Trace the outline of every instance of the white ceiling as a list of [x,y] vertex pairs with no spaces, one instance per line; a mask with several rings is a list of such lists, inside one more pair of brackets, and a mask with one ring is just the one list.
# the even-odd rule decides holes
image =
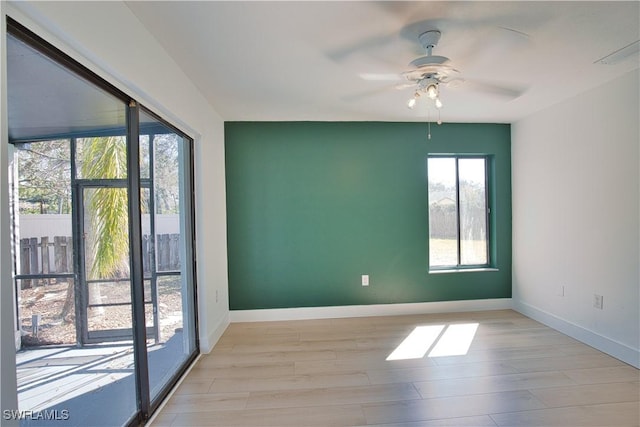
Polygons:
[[[270,121],[274,120],[367,121],[425,121],[425,108],[408,109],[405,104],[413,91],[395,89],[395,82],[365,80],[362,74],[397,74],[408,69],[408,62],[425,53],[416,40],[418,34],[427,29],[439,29],[443,35],[433,54],[448,56],[466,82],[457,88],[446,87],[441,90],[443,121],[510,123],[563,100],[589,90],[639,67],[640,60],[637,54],[615,65],[594,64],[597,60],[640,39],[640,2],[367,2],[299,2],[129,1],[128,6],[182,68],[224,120]],[[474,85],[495,85],[525,90],[522,95],[514,99],[474,90]]]

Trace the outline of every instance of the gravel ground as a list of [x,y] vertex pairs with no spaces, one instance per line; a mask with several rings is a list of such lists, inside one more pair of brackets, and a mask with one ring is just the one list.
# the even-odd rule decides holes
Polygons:
[[[76,344],[75,310],[73,304],[67,315],[63,319],[62,312],[67,295],[68,282],[46,284],[20,290],[20,321],[23,333],[22,340],[23,347],[27,347],[47,345]],[[166,341],[174,334],[175,330],[182,327],[182,299],[179,279],[178,275],[159,279],[158,288],[158,306],[160,325],[160,341]],[[131,305],[97,308],[90,308],[88,314],[88,321],[91,330],[117,329],[131,327]],[[122,301],[122,289],[128,290],[128,284],[122,284],[109,290],[107,286],[101,293],[103,303]],[[36,314],[40,314],[40,324],[37,337],[32,332],[32,316]],[[153,319],[152,315],[151,304],[147,304],[147,324],[152,325]]]

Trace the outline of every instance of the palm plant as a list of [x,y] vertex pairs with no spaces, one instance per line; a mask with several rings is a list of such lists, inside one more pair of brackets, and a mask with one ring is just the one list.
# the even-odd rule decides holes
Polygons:
[[[87,204],[93,237],[91,244],[92,263],[90,269],[90,279],[97,279],[117,275],[126,277],[128,273],[128,205],[127,192],[125,188],[96,188],[88,194]],[[126,139],[122,137],[97,137],[85,140],[82,149],[82,158],[81,173],[83,178],[89,179],[93,178],[114,179],[126,177]]]
[[[126,277],[128,273],[128,202],[126,188],[106,187],[104,188],[93,188],[87,191],[85,201],[91,232],[85,242],[85,250],[88,264],[87,279],[91,280],[120,277]],[[79,175],[85,179],[117,179],[126,178],[126,139],[122,137],[97,137],[78,140]],[[73,307],[73,280],[70,280],[64,305],[60,316],[66,321]],[[101,303],[100,286],[89,291],[90,303]],[[96,313],[104,313],[101,307]]]
[[[97,187],[87,192],[85,210],[89,216],[91,233],[85,246],[90,264],[87,272],[89,280],[111,279],[127,277],[129,272],[128,253],[129,242],[128,231],[128,198],[126,188],[112,187]],[[81,161],[80,172],[83,179],[121,179],[127,177],[127,152],[126,141],[124,137],[113,136],[111,137],[98,137],[82,140],[80,157]],[[91,304],[98,304],[103,303],[99,285],[89,289],[89,299]],[[101,306],[95,313],[103,314],[104,310]]]

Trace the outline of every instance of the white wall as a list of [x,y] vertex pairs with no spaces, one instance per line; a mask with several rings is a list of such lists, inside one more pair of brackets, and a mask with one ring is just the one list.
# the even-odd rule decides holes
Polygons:
[[[40,238],[47,235],[52,242],[54,236],[71,236],[72,232],[72,225],[71,214],[30,214],[19,216],[17,233],[20,239],[29,238]],[[154,217],[156,234],[180,234],[180,219],[178,214],[158,214]],[[150,230],[150,214],[141,214],[142,226],[142,235],[149,234]]]
[[[513,298],[516,309],[640,368],[640,269],[640,185],[639,74],[636,70],[609,83],[533,115],[512,125],[513,249]],[[593,307],[594,294],[603,295],[603,310]]]
[[[17,20],[165,118],[195,139],[196,220],[198,271],[197,269],[201,349],[208,352],[229,322],[226,250],[226,222],[224,164],[224,123],[178,66],[145,29],[125,4],[119,1],[99,2],[52,2],[3,2],[3,12]],[[0,193],[2,197],[1,238],[2,248],[2,304],[4,308],[11,285],[10,275],[11,263],[5,253],[8,242],[8,210],[5,200],[7,192],[6,173],[2,172]],[[5,397],[5,368],[5,359],[13,358],[14,365],[13,344],[9,344],[5,335],[5,310],[3,310],[2,340],[3,404]],[[6,151],[3,147],[0,167],[6,172]],[[2,134],[6,136],[6,120],[2,120]],[[7,88],[3,82],[2,93]]]

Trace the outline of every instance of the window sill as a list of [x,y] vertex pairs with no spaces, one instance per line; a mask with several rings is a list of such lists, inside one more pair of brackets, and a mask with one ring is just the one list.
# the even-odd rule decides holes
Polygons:
[[459,273],[482,272],[497,272],[500,270],[496,268],[471,268],[465,269],[461,268],[459,269],[454,268],[450,269],[443,269],[429,270],[428,274],[440,274]]

